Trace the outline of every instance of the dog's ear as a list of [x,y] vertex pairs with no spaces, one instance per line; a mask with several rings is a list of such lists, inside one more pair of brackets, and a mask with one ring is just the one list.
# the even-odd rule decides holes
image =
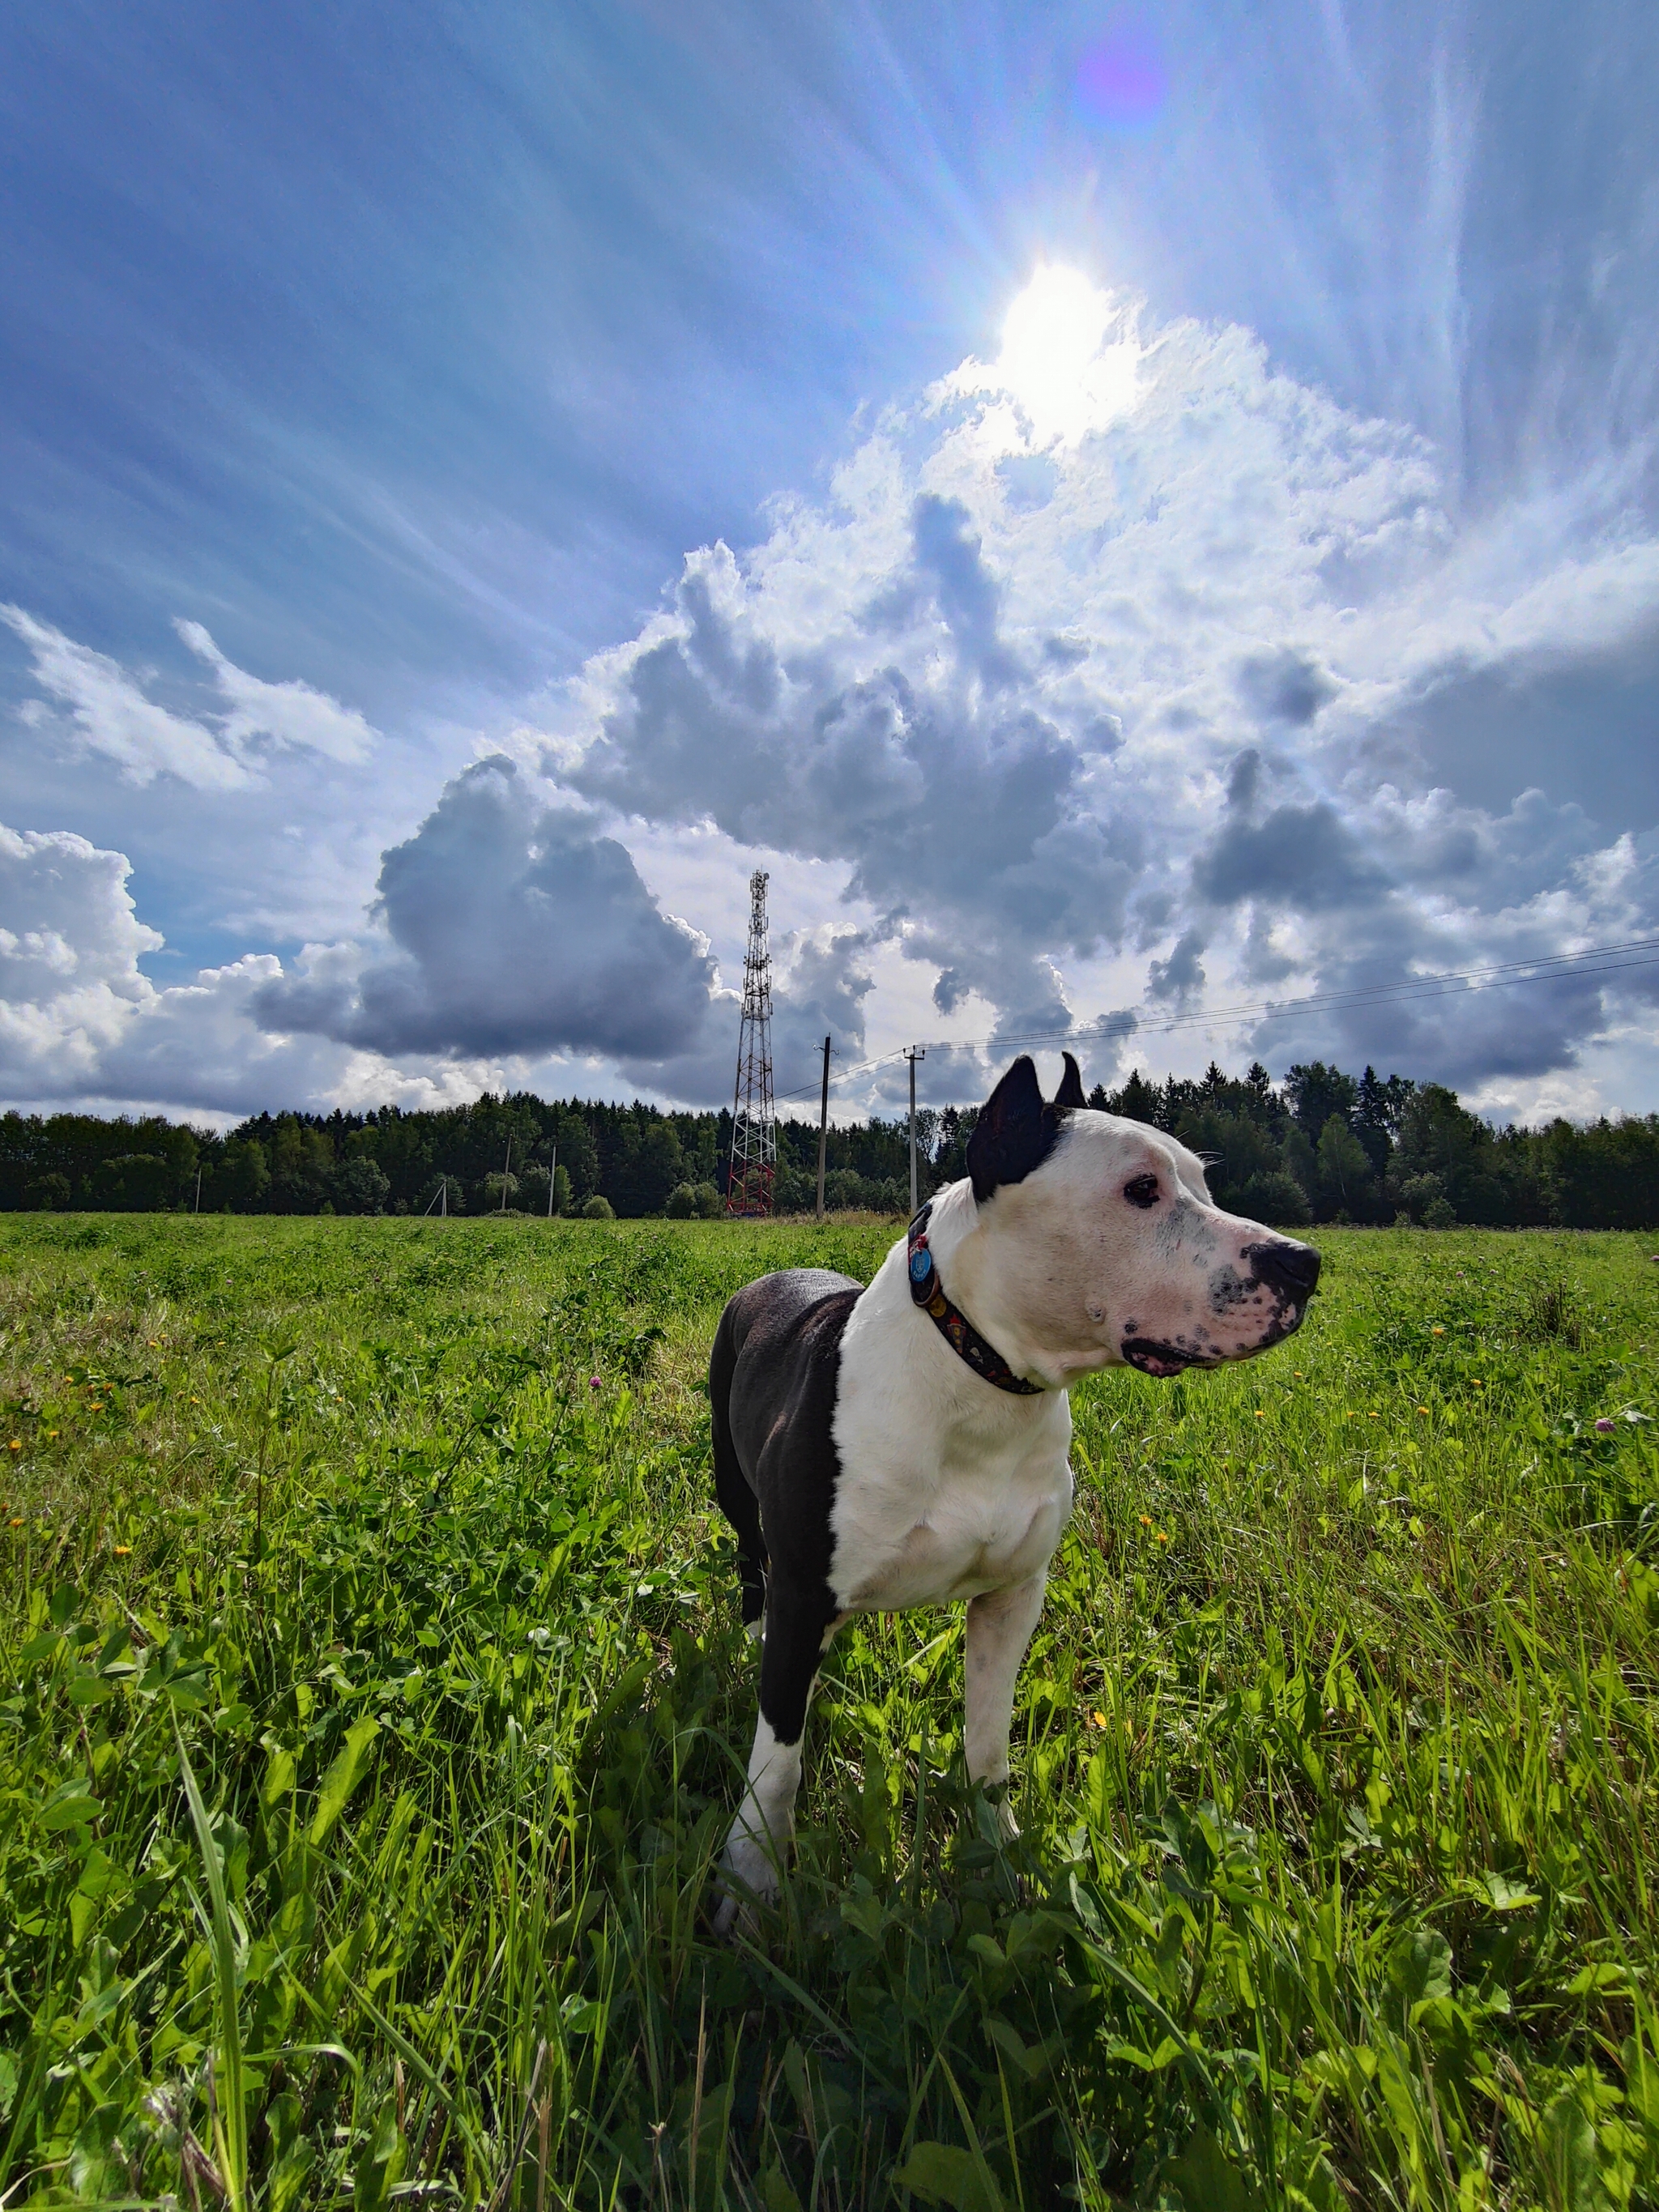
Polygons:
[[1068,1111],[1086,1108],[1087,1101],[1081,1082],[1079,1067],[1073,1055],[1067,1051],[1063,1055],[1065,1073],[1052,1103],[1055,1109]]
[[1059,1138],[1064,1115],[1043,1100],[1032,1060],[1021,1054],[1003,1076],[979,1115],[967,1147],[966,1158],[975,1200],[983,1204],[999,1187],[1022,1182],[1048,1157]]

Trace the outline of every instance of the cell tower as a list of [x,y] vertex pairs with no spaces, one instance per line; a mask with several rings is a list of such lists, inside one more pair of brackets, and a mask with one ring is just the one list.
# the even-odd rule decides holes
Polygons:
[[776,1150],[770,1035],[771,1004],[767,908],[768,873],[757,870],[750,878],[751,908],[744,969],[744,984],[736,1080],[726,1208],[729,1216],[769,1216],[773,1209]]

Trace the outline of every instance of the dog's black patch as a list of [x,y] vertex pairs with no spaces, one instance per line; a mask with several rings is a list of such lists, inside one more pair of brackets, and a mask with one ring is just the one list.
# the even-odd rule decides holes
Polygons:
[[1275,1298],[1281,1305],[1303,1304],[1315,1291],[1321,1270],[1321,1256],[1316,1250],[1297,1240],[1277,1237],[1244,1248],[1243,1256],[1252,1263],[1257,1279],[1267,1284]]
[[984,1203],[999,1187],[1021,1182],[1050,1156],[1064,1129],[1066,1115],[1087,1104],[1076,1062],[1069,1052],[1064,1055],[1066,1073],[1053,1103],[1043,1101],[1033,1060],[1022,1054],[1005,1073],[980,1114],[967,1147],[966,1158],[976,1202]]
[[1087,1101],[1083,1088],[1078,1066],[1073,1055],[1068,1052],[1063,1054],[1064,1071],[1061,1081],[1052,1103],[1055,1110],[1066,1111],[1086,1109]]
[[738,1534],[745,1624],[766,1613],[760,1692],[761,1711],[780,1743],[799,1741],[824,1637],[836,1611],[830,1580],[833,1551],[831,1513],[841,1469],[832,1433],[842,1334],[861,1287],[851,1279],[823,1270],[791,1270],[762,1278],[737,1292],[723,1312],[711,1356],[710,1379],[717,1497]]

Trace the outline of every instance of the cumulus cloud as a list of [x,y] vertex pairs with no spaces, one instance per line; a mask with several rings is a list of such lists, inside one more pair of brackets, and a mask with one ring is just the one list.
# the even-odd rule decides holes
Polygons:
[[[699,912],[666,913],[629,849],[729,852],[734,881],[769,853],[808,906],[775,910],[777,1066],[811,1073],[824,1032],[855,1054],[893,977],[909,1018],[989,1033],[989,1046],[929,1050],[930,1095],[972,1095],[1007,1047],[1118,1014],[1120,1036],[1220,1006],[1320,995],[1322,1011],[1225,1024],[1200,1049],[1376,1063],[1502,1095],[1575,1066],[1600,1037],[1653,1029],[1649,973],[1401,997],[1424,974],[1540,958],[1658,928],[1659,546],[1585,484],[1468,520],[1430,444],[1404,425],[1358,416],[1276,370],[1251,332],[1183,321],[1155,327],[1133,302],[1051,270],[1017,304],[995,360],[970,362],[879,419],[817,501],[781,500],[753,549],[700,548],[639,634],[597,656],[521,732],[521,760],[480,759],[382,859],[376,901],[361,933],[283,964],[255,957],[157,994],[116,942],[125,864],[78,846],[68,878],[90,916],[79,937],[26,897],[4,927],[21,950],[9,1019],[39,1067],[189,1089],[189,1039],[274,1086],[285,1066],[310,1085],[476,1081],[569,1067],[683,1100],[729,1097],[737,1024],[736,969],[719,976]],[[320,692],[246,677],[193,624],[180,632],[214,677],[212,712],[176,714],[127,672],[14,609],[41,692],[128,775],[247,783],[271,744],[356,761],[374,733]],[[107,941],[109,973],[81,1013],[55,978]],[[1119,1046],[1093,1047],[1091,1073],[1109,1073]]]
[[[125,857],[70,835],[23,836],[0,826],[0,1093],[16,1102],[159,1103],[222,1116],[278,1104],[447,1103],[489,1087],[636,1088],[702,1104],[730,1097],[738,998],[718,981],[705,939],[659,908],[625,848],[584,811],[544,804],[514,762],[492,756],[455,777],[416,833],[383,854],[378,896],[358,938],[307,947],[289,963],[264,952],[201,971],[190,982],[159,988],[138,965],[164,941],[137,917]],[[844,1058],[862,1050],[866,938],[856,929],[829,923],[781,934],[775,961],[774,1057],[786,1083],[816,1065],[823,1034],[832,1033]]]
[[138,918],[129,888],[128,859],[69,833],[19,833],[0,824],[0,1097],[21,1104],[144,1104],[222,1115],[253,1111],[274,1103],[322,1103],[361,1074],[390,1097],[411,1087],[395,1068],[358,1066],[335,1045],[270,1036],[252,1017],[253,998],[282,973],[273,956],[255,954],[222,969],[204,970],[191,984],[161,988],[140,968],[141,958],[162,950],[164,939]]
[[71,1094],[94,1085],[103,1054],[120,1041],[134,1011],[153,994],[137,963],[143,954],[161,949],[162,938],[139,921],[126,886],[130,866],[122,854],[101,851],[73,833],[17,833],[0,824],[0,1091],[12,1097]]
[[[70,728],[79,744],[116,763],[127,781],[144,786],[163,773],[204,792],[245,789],[263,781],[257,741],[317,751],[342,763],[365,758],[375,735],[361,714],[301,682],[267,684],[228,660],[200,623],[181,622],[175,626],[191,651],[210,665],[226,707],[203,717],[176,712],[151,697],[143,680],[108,656],[82,645],[15,605],[3,605],[0,617],[29,649],[32,676],[40,692],[67,711]],[[26,702],[24,712],[39,723],[48,714],[44,699]]]
[[538,806],[513,761],[499,755],[479,762],[453,780],[412,837],[383,854],[377,908],[391,945],[386,957],[370,957],[353,978],[331,975],[272,983],[258,999],[258,1018],[270,1028],[315,1030],[380,1052],[491,1054],[573,1049],[626,1058],[669,1059],[695,1042],[707,1012],[713,963],[694,930],[661,912],[623,846],[583,814]]
[[[1425,969],[1534,955],[1644,926],[1646,878],[1583,872],[1625,828],[1647,821],[1659,678],[1659,554],[1620,516],[1547,503],[1460,527],[1431,446],[1405,426],[1358,417],[1273,369],[1251,333],[1183,322],[1151,329],[1132,303],[1046,270],[1015,308],[999,359],[943,378],[914,410],[892,410],[836,477],[829,501],[781,504],[766,539],[740,559],[721,544],[690,555],[668,609],[584,672],[545,757],[585,797],[658,825],[711,823],[740,843],[836,863],[863,930],[932,969],[941,1016],[982,1005],[996,1036],[1066,1028],[1140,951],[1149,1010],[1169,1002],[1403,984]],[[1451,1011],[1348,1018],[1344,1048],[1369,1058],[1409,1042],[1419,1073],[1566,1064],[1611,1018],[1599,987],[1508,993],[1504,1042]]]

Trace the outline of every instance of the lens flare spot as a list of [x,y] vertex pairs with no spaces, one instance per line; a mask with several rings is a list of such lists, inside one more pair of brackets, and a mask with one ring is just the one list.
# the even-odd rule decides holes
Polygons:
[[1168,74],[1157,39],[1144,27],[1125,26],[1115,29],[1085,50],[1077,68],[1075,88],[1079,107],[1090,120],[1119,130],[1144,129],[1157,120],[1168,95]]

